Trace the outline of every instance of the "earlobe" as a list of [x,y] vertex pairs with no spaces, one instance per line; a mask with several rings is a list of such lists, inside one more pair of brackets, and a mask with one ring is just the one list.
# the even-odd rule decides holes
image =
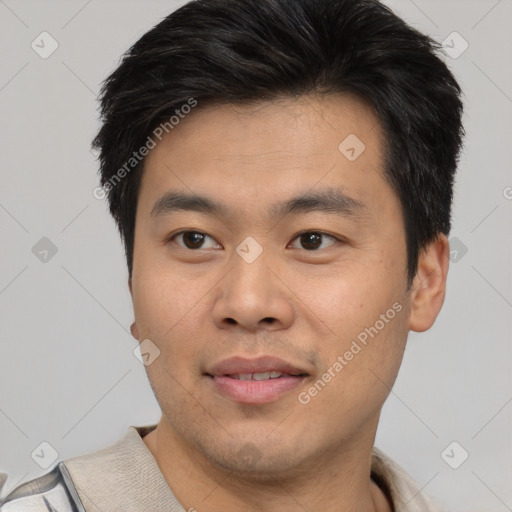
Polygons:
[[411,298],[411,305],[409,321],[409,329],[418,332],[426,331],[432,326],[442,307],[445,296],[447,275],[449,264],[449,245],[446,235],[440,234],[437,239],[429,244],[425,249],[420,252],[417,272],[412,285]]
[[131,324],[130,329],[131,334],[138,342],[139,338],[139,332],[135,321]]

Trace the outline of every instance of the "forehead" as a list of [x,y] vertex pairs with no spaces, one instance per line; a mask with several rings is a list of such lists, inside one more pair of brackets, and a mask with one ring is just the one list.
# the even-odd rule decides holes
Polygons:
[[276,204],[277,200],[325,187],[342,189],[346,194],[360,202],[375,200],[375,196],[393,195],[383,175],[383,138],[378,120],[372,109],[363,101],[352,95],[314,95],[263,102],[207,106],[202,108],[200,102],[193,112],[179,121],[147,156],[139,196],[143,204],[148,199],[147,209],[152,210],[154,202],[167,191],[178,190],[210,197],[215,196],[236,208],[255,208],[259,205]]
[[272,158],[271,151],[276,155],[284,155],[289,152],[291,157],[304,158],[328,151],[328,153],[338,150],[338,145],[349,135],[359,136],[371,152],[380,150],[381,138],[379,122],[371,106],[357,96],[336,94],[326,95],[315,94],[302,96],[295,98],[282,98],[269,101],[261,101],[248,103],[198,106],[187,115],[183,116],[164,137],[156,151],[151,152],[149,161],[171,147],[175,150],[183,143],[194,147],[203,155],[209,153],[218,158],[239,158],[255,156]]

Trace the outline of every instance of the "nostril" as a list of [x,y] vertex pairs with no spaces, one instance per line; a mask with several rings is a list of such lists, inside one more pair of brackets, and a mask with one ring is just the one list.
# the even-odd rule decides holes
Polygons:
[[225,321],[230,324],[234,325],[237,324],[236,320],[235,320],[231,318],[226,318]]
[[271,324],[275,322],[276,320],[275,318],[271,317],[266,317],[262,320],[265,322]]

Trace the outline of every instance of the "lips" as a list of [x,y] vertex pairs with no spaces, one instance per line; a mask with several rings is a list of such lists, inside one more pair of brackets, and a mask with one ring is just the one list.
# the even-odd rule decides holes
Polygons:
[[248,359],[240,357],[235,357],[224,360],[210,368],[205,374],[212,382],[215,391],[221,395],[239,403],[252,404],[261,404],[274,401],[300,385],[309,374],[305,369],[275,357],[264,356],[254,359]]
[[305,369],[298,367],[279,358],[267,356],[262,356],[254,359],[249,359],[241,357],[233,357],[222,361],[214,365],[207,373],[213,376],[259,374],[263,373],[276,372],[283,374],[298,376],[299,375],[308,375]]

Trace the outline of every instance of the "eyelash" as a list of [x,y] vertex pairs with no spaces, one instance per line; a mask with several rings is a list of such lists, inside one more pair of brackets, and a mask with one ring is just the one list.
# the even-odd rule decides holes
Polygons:
[[[293,241],[297,240],[302,236],[308,234],[312,234],[319,235],[325,238],[331,239],[335,242],[342,242],[344,241],[328,233],[321,231],[310,230],[301,232],[294,236]],[[207,234],[200,231],[192,230],[189,229],[180,231],[174,234],[167,239],[166,243],[174,242],[177,237],[184,234],[188,233],[192,233],[202,235],[210,238],[214,241],[214,238]],[[179,246],[183,249],[191,251],[195,251],[206,250],[201,247],[196,249],[187,248],[189,247]],[[322,249],[315,249],[311,250],[303,249],[309,252],[317,252]],[[332,244],[327,247],[329,247],[335,244]]]

